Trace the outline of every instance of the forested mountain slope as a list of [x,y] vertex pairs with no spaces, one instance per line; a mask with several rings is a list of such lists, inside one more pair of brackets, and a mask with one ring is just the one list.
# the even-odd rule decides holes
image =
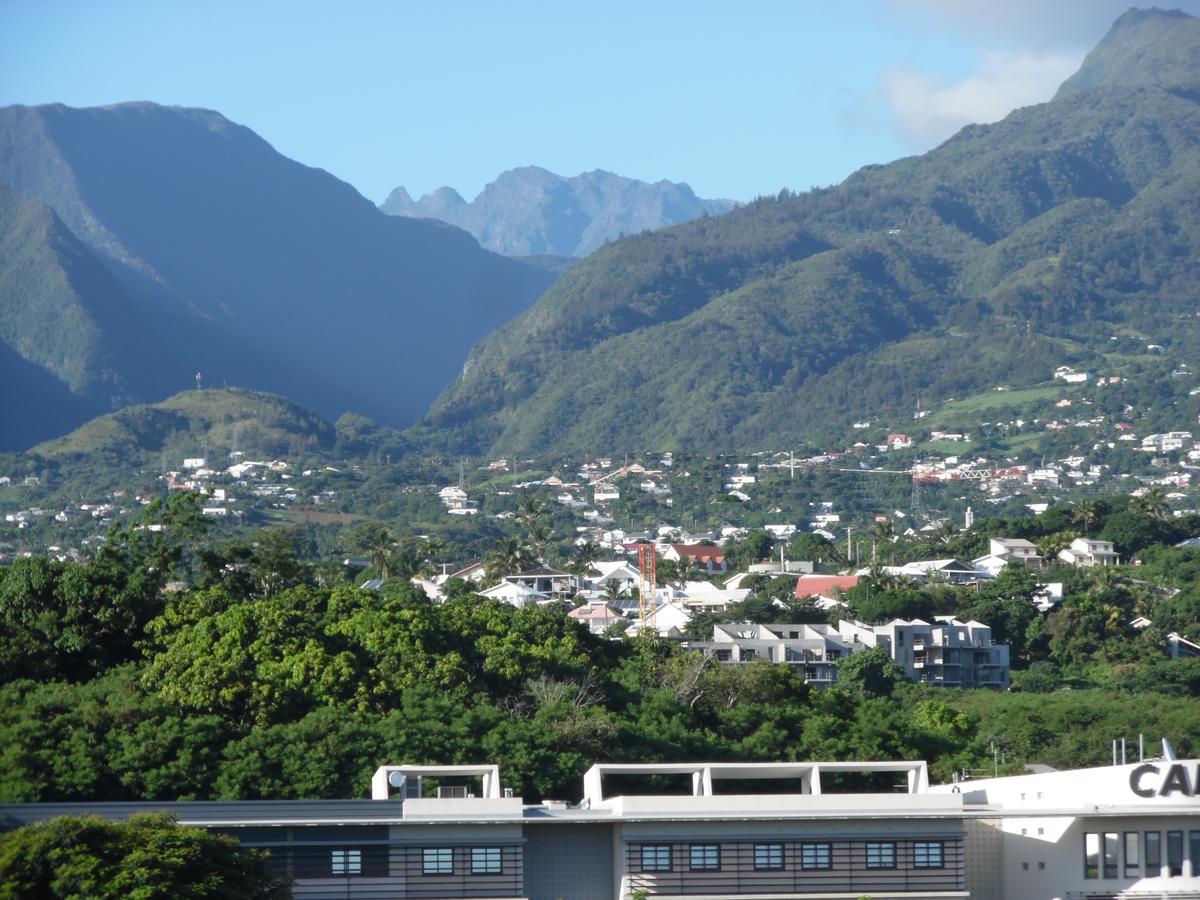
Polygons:
[[[61,320],[53,334],[42,327],[49,299],[28,308],[17,298],[47,291],[38,281],[58,264],[51,261],[5,268],[4,341],[31,379],[60,383],[71,397],[91,398],[89,384],[114,384],[108,408],[129,398],[156,399],[190,385],[198,369],[210,384],[232,383],[286,394],[331,418],[351,408],[397,426],[413,420],[453,376],[473,342],[530,305],[555,276],[547,271],[483,251],[467,233],[442,223],[388,217],[336,177],[285,158],[257,135],[212,111],[140,103],[78,110],[59,105],[0,109],[0,185],[54,212],[53,227],[78,239],[69,252],[94,274],[92,286],[117,306],[134,309],[148,336],[129,347],[130,328],[98,329],[77,316]],[[69,364],[58,358],[63,345],[87,350]],[[157,354],[158,364],[146,373],[138,357]],[[43,435],[32,428],[16,436],[27,445]]]
[[917,399],[1042,380],[1057,363],[1096,357],[1114,333],[1132,334],[1167,347],[1200,354],[1200,68],[1180,68],[1173,60],[1193,58],[1200,43],[1200,20],[1172,13],[1131,11],[1123,16],[1053,102],[1018,110],[997,124],[968,127],[930,153],[860,170],[838,187],[762,200],[723,215],[616,242],[566,272],[534,307],[476,346],[460,378],[439,398],[419,433],[441,442],[492,452],[659,448],[726,448],[820,436],[864,415],[910,409]]
[[653,184],[598,170],[571,177],[560,176],[538,167],[528,166],[503,172],[469,203],[450,187],[443,187],[414,201],[403,187],[396,188],[379,208],[390,215],[436,218],[470,231],[486,249],[512,256],[545,255],[582,258],[620,235],[662,228],[704,215],[724,213],[734,206],[733,201],[698,198],[688,185],[661,180]]

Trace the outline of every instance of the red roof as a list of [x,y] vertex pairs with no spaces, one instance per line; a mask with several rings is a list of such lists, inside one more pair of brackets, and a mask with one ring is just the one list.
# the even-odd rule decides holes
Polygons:
[[717,564],[724,563],[725,557],[720,547],[706,545],[693,545],[673,544],[672,547],[678,555],[705,562],[710,560]]
[[796,598],[803,598],[811,595],[820,596],[830,596],[835,589],[845,591],[857,586],[860,577],[855,575],[839,576],[815,575],[803,575],[798,578],[795,593]]

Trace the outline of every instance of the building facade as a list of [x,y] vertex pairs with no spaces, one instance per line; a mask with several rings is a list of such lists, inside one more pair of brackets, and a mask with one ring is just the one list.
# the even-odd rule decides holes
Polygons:
[[372,898],[527,898],[531,900],[630,900],[639,897],[829,900],[971,898],[978,900],[1187,900],[1200,894],[1200,760],[1160,759],[1122,765],[930,786],[924,762],[600,764],[586,771],[579,801],[526,804],[503,788],[497,766],[384,766],[375,771],[371,800],[51,804],[0,805],[0,829],[65,814],[93,814],[120,820],[138,811],[171,811],[185,824],[221,831],[268,853],[272,870],[290,881],[297,899]]
[[836,682],[839,663],[856,652],[882,647],[910,680],[943,686],[978,687],[1005,690],[1010,686],[1009,646],[992,641],[990,626],[977,622],[961,622],[951,617],[935,617],[934,622],[898,619],[880,626],[844,619],[835,626],[820,624],[716,624],[710,641],[688,643],[687,648],[697,650],[718,662],[732,664],[761,660],[793,666],[806,682],[821,688]]

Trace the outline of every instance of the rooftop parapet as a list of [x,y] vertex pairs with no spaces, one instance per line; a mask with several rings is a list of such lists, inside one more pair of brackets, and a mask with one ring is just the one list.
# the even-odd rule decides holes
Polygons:
[[821,773],[858,773],[899,772],[907,774],[907,794],[925,794],[929,787],[927,767],[925,761],[879,761],[873,762],[744,763],[685,763],[629,764],[615,763],[594,765],[584,774],[584,802],[593,808],[606,803],[603,787],[603,776],[610,775],[692,775],[692,797],[715,797],[713,781],[742,780],[798,779],[801,784],[800,795],[818,795],[822,794]]

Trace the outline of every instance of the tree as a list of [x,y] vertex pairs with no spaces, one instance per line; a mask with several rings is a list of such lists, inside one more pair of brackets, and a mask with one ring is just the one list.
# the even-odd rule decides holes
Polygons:
[[590,540],[586,540],[576,546],[573,558],[569,567],[574,574],[584,577],[591,571],[593,564],[599,559],[600,549],[596,543]]
[[367,554],[373,566],[384,580],[388,579],[390,572],[389,563],[396,544],[395,538],[388,526],[378,523],[362,523],[351,530],[347,536],[347,544],[351,549]]
[[876,647],[870,650],[862,651],[853,654],[839,664],[837,674],[837,685],[843,689],[867,697],[877,697],[890,696],[894,690],[897,683],[902,680],[902,673],[882,647]]
[[1096,501],[1084,499],[1075,504],[1072,510],[1071,517],[1074,524],[1081,528],[1085,536],[1089,534],[1089,529],[1100,519],[1100,510]]
[[532,567],[537,560],[532,548],[518,537],[510,536],[500,540],[486,556],[484,562],[488,580],[494,582],[506,575],[518,573]]
[[610,578],[605,582],[604,589],[604,597],[606,601],[611,601],[621,599],[626,596],[625,583],[614,578]]
[[268,874],[263,853],[241,848],[236,838],[178,824],[172,817],[161,814],[136,814],[123,824],[95,817],[60,817],[22,827],[0,836],[0,880],[5,896],[20,900],[48,898],[92,898],[96,900],[148,900],[152,898],[208,898],[212,900],[282,900],[291,896],[291,889]]
[[1161,487],[1155,485],[1146,490],[1143,494],[1135,499],[1132,505],[1134,509],[1153,519],[1166,520],[1170,511],[1169,505]]

